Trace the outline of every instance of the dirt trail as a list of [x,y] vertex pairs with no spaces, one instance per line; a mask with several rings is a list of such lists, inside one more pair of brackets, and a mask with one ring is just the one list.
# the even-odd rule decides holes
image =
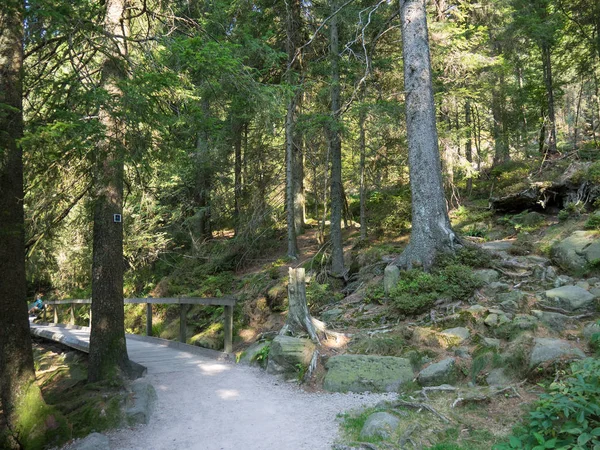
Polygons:
[[194,356],[198,361],[196,370],[151,375],[146,378],[155,386],[158,396],[157,406],[149,424],[112,433],[110,437],[111,449],[129,449],[160,450],[174,449],[221,450],[229,449],[248,450],[310,450],[329,449],[338,435],[337,413],[368,405],[372,405],[382,400],[395,398],[395,394],[333,394],[304,392],[294,384],[287,383],[269,375],[258,369],[226,362],[217,362]]

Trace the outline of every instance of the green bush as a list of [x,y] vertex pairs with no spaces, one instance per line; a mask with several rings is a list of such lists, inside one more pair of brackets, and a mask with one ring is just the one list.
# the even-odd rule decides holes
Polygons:
[[600,161],[599,161],[592,163],[588,169],[587,174],[587,180],[595,184],[600,184]]
[[449,264],[435,269],[430,274],[419,270],[410,270],[403,273],[396,287],[392,289],[389,296],[394,306],[400,313],[412,315],[424,312],[430,308],[438,299],[445,298],[456,301],[470,297],[474,290],[481,286],[481,282],[472,275],[471,268],[461,264]]
[[334,291],[329,284],[323,284],[319,283],[315,280],[314,280],[308,284],[307,283],[306,294],[307,302],[310,308],[319,308],[328,304],[335,303],[343,298],[343,294]]
[[592,449],[600,449],[600,376],[600,359],[588,358],[572,364],[567,378],[552,384],[549,392],[541,396],[534,410],[530,412],[526,422],[523,426],[516,428],[508,443],[504,443],[493,446],[494,450],[522,449],[532,450],[553,449],[571,449],[575,450]]

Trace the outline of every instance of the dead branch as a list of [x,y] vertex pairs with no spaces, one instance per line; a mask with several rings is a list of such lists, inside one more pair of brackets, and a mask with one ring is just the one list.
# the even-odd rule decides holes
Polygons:
[[432,407],[426,404],[422,403],[417,403],[409,402],[401,400],[396,400],[392,407],[406,407],[415,409],[419,410],[424,409],[430,412],[438,417],[446,423],[450,423],[450,419],[440,413]]

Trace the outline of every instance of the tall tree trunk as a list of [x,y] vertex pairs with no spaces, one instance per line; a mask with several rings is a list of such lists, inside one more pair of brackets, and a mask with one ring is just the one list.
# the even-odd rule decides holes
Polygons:
[[547,128],[548,132],[547,147],[547,151],[549,154],[553,154],[557,153],[556,119],[555,114],[555,108],[553,82],[551,58],[551,50],[550,45],[546,43],[542,43],[541,47],[543,67],[544,80],[546,91],[548,115],[548,124]]
[[[209,133],[207,129],[199,130],[196,146],[196,189],[195,196],[198,217],[197,229],[195,231],[200,239],[204,241],[212,238],[212,229],[210,217],[211,207],[212,174],[211,167],[212,163],[210,153]],[[202,104],[202,109],[206,123],[210,115],[210,106],[207,99],[203,99]]]
[[[122,214],[123,204],[124,152],[124,125],[106,105],[101,107],[99,114],[99,121],[105,128],[105,139],[98,144],[96,158],[93,241],[92,284],[92,324],[91,328],[88,379],[92,382],[109,379],[118,375],[119,369],[129,375],[130,367],[126,346],[124,326],[123,279],[125,265],[123,254],[123,224],[114,216]],[[111,98],[110,106],[118,105],[123,94],[117,82],[126,76],[124,65],[127,52],[126,39],[129,33],[127,14],[127,0],[107,0],[104,30],[111,40],[102,68],[102,87]]]
[[237,236],[239,232],[240,220],[240,210],[242,190],[242,141],[244,125],[242,121],[232,115],[232,121],[231,126],[234,151],[234,209],[233,213],[234,233]]
[[[360,182],[360,236],[361,240],[366,240],[367,236],[367,229],[366,206],[367,197],[365,179],[366,142],[366,131],[365,127],[367,112],[364,106],[362,106],[359,115],[359,144],[360,160],[359,164]],[[364,97],[364,91],[363,93],[363,99]]]
[[288,103],[285,126],[286,165],[286,200],[287,222],[287,239],[288,243],[287,252],[288,257],[294,259],[298,258],[298,250],[297,245],[294,209],[295,204],[294,199],[294,181],[293,170],[294,166],[293,161],[293,131],[294,125],[295,95],[291,95]]
[[409,156],[409,167],[412,202],[412,227],[409,245],[395,262],[398,266],[410,268],[416,266],[421,266],[429,270],[439,252],[454,252],[458,241],[457,237],[451,228],[443,190],[431,73],[431,69],[425,0],[402,0],[400,4],[400,13],[402,30],[407,131]]
[[331,5],[332,17],[330,24],[330,49],[331,71],[331,123],[329,129],[329,142],[331,154],[331,228],[332,258],[332,275],[341,276],[345,275],[341,226],[343,204],[342,191],[342,175],[341,142],[339,127],[340,103],[339,45],[338,26],[338,19],[336,14],[337,8],[336,2],[332,1]]
[[23,36],[24,2],[17,0],[10,0],[0,8],[0,105],[4,106],[0,118],[0,311],[0,408],[4,411],[0,423],[7,428],[0,429],[0,447],[8,449],[26,447],[42,437],[45,431],[44,417],[42,411],[45,406],[38,386],[35,381],[34,365],[28,319],[26,296],[23,190],[23,165],[22,150],[17,141],[23,136],[23,119],[22,104]]
[[471,122],[472,124],[471,115],[471,104],[468,99],[465,103],[465,120],[466,136],[465,153],[465,157],[468,163],[468,169],[466,187],[467,195],[470,195],[472,190],[472,173],[473,175],[472,164],[473,160],[472,155],[472,137]]
[[301,91],[297,91],[297,96],[296,109],[294,121],[293,144],[292,154],[293,176],[294,224],[296,235],[303,234],[305,225],[305,200],[304,177],[304,162],[303,139],[301,132],[300,133],[295,125],[298,114],[300,113],[303,95]]
[[492,89],[492,104],[493,132],[495,151],[493,161],[494,165],[502,164],[508,161],[510,157],[508,145],[506,140],[505,131],[506,126],[504,122],[505,117],[504,108],[505,108],[503,87],[504,81],[503,77],[501,77],[498,85]]

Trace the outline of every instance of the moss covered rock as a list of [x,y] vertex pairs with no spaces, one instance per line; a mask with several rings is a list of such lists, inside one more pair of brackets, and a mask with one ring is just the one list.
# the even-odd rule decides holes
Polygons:
[[403,384],[413,381],[414,376],[410,361],[405,358],[386,356],[362,355],[338,355],[329,359],[326,365],[328,370],[324,382],[324,389],[331,392],[397,392]]

